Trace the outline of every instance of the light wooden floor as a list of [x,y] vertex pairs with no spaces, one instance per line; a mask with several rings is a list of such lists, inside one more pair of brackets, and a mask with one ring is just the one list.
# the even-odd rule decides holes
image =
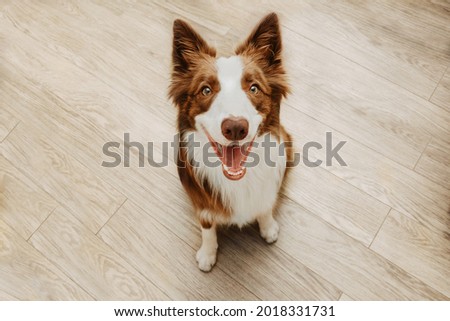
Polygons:
[[[0,299],[41,300],[53,299],[100,300],[184,299],[381,300],[449,300],[450,293],[450,4],[445,1],[327,1],[323,0],[285,1],[166,2],[132,1],[0,1]],[[282,22],[286,64],[293,93],[282,108],[282,119],[300,147],[309,140],[324,143],[326,132],[331,131],[334,139],[348,141],[340,153],[349,166],[296,167],[283,193],[279,215],[281,234],[278,243],[268,247],[253,226],[241,232],[233,229],[220,233],[219,263],[209,275],[199,271],[193,256],[200,243],[200,235],[173,165],[167,168],[138,167],[135,149],[131,167],[102,168],[102,145],[109,141],[123,142],[123,132],[129,132],[133,141],[157,142],[156,160],[163,154],[158,142],[171,141],[175,130],[175,109],[166,99],[170,65],[172,21],[180,17],[190,22],[226,56],[266,12],[277,11]]]

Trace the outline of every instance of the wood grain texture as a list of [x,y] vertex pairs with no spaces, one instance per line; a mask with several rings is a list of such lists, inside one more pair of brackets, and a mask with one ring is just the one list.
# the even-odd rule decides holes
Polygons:
[[[234,276],[262,300],[291,300],[300,301],[323,300],[336,300],[339,296],[340,292],[337,287],[304,265],[297,262],[290,256],[268,244],[261,238],[257,228],[244,230],[236,229],[226,231],[225,237],[219,237],[220,248],[219,253],[220,257],[218,265],[228,273]],[[291,270],[292,265],[297,267]],[[276,274],[276,278],[271,276]]]
[[[449,40],[447,32],[441,28],[429,24],[418,19],[412,14],[407,14],[401,10],[396,9],[394,5],[377,3],[373,4],[360,1],[342,1],[338,3],[309,0],[299,4],[292,2],[282,6],[277,10],[284,14],[287,28],[323,46],[368,69],[374,73],[424,98],[429,97],[450,59],[448,51]],[[241,5],[251,13],[251,3]],[[276,8],[276,1],[271,1],[270,8]]]
[[[161,200],[161,193],[172,196],[171,190],[173,186],[180,187],[178,177],[175,184],[167,184],[166,172],[158,168],[147,166],[140,168],[137,163],[138,157],[136,150],[131,150],[130,168],[126,168],[122,165],[111,168],[99,166],[103,160],[110,161],[110,159],[101,153],[104,144],[110,141],[122,144],[122,148],[114,150],[124,159],[123,149],[123,133],[132,127],[131,139],[145,143],[150,137],[152,142],[159,128],[145,119],[154,119],[150,114],[141,114],[141,109],[128,99],[122,97],[123,105],[119,104],[121,100],[112,104],[111,108],[106,111],[105,116],[111,119],[118,112],[115,107],[128,113],[124,108],[135,108],[136,115],[144,115],[128,121],[127,117],[113,120],[121,126],[117,130],[122,131],[121,136],[112,134],[113,127],[108,126],[97,118],[92,118],[82,112],[73,108],[48,89],[44,91],[39,89],[37,84],[31,81],[25,81],[25,72],[17,74],[17,69],[6,66],[5,81],[2,85],[4,89],[0,94],[4,100],[17,102],[15,110],[27,127],[33,128],[33,131],[40,131],[47,139],[56,143],[59,147],[81,162],[99,177],[113,186],[125,195],[134,199],[138,199],[139,203],[145,203],[148,193],[153,193]],[[87,87],[89,95],[95,95],[95,90],[104,90],[104,94],[112,96],[117,95],[115,91],[103,85],[102,87]],[[155,159],[162,160],[161,153],[158,149],[159,144],[155,140]],[[80,76],[82,80],[88,75],[73,68],[73,75]],[[165,125],[166,131],[173,131],[172,126]],[[176,171],[172,168],[171,175],[177,176]],[[160,140],[171,141],[163,135]],[[59,60],[56,56],[52,56],[54,62]],[[53,75],[58,76],[58,72],[54,71]],[[21,83],[17,81],[18,78],[22,79]],[[144,126],[139,130],[139,124]],[[178,192],[178,196],[184,194]],[[64,66],[69,68],[70,64]],[[169,165],[174,165],[170,161]]]
[[[339,231],[333,228],[292,201],[283,201],[279,211],[279,219],[282,232],[274,245],[304,264],[313,271],[333,281],[336,286],[356,300],[428,300],[432,299],[443,300],[447,298],[423,282],[409,274],[385,258],[381,256]],[[328,263],[324,264],[323,257],[327,258]]]
[[0,151],[3,156],[18,167],[39,186],[56,199],[62,202],[76,214],[92,231],[97,232],[101,227],[125,200],[124,196],[116,191],[113,187],[105,183],[69,155],[63,152],[38,131],[32,132],[22,123],[17,126],[0,147]]
[[[256,300],[257,297],[219,268],[208,275],[197,269],[196,263],[193,259],[196,251],[183,241],[176,233],[179,228],[175,226],[171,229],[166,228],[130,201],[127,201],[124,205],[99,233],[103,241],[108,244],[123,256],[129,258],[137,268],[149,279],[154,281],[159,286],[164,289],[171,299],[178,300],[196,299],[201,300],[221,300],[225,299],[232,300]],[[152,214],[157,215],[167,215],[167,209],[160,208],[157,201],[149,198],[152,203]],[[174,213],[179,215],[183,213]]]
[[91,296],[83,290],[80,286],[65,275],[42,254],[25,241],[21,236],[0,220],[0,298],[8,300],[14,299],[19,300],[92,300]]
[[[4,56],[13,55],[8,57],[8,61],[17,63],[19,70],[24,67],[23,59],[33,59],[29,65],[37,69],[34,73],[24,71],[26,75],[33,74],[34,81],[44,82],[50,87],[55,84],[56,90],[52,90],[73,107],[79,108],[85,116],[93,118],[104,125],[109,125],[110,130],[121,129],[124,125],[115,117],[108,118],[108,113],[99,113],[97,109],[114,110],[111,116],[121,113],[121,119],[138,126],[144,122],[145,117],[135,117],[135,115],[157,115],[172,124],[175,116],[175,110],[169,106],[166,97],[168,81],[167,74],[171,57],[155,48],[170,47],[170,32],[175,15],[172,17],[164,15],[156,19],[133,9],[133,16],[117,17],[115,10],[110,8],[106,1],[100,4],[79,2],[45,5],[45,10],[40,10],[40,4],[12,2],[5,11],[5,18],[2,22],[2,28],[9,31],[4,38],[19,37],[20,41],[12,41],[16,46],[38,49],[37,57],[28,56],[25,52],[22,56],[15,57],[19,48],[4,51]],[[54,77],[40,79],[43,74],[39,71],[42,66],[39,61],[47,61],[46,54],[57,56],[58,63],[46,67]],[[148,32],[162,27],[168,28],[161,36]],[[69,70],[75,74],[68,79],[64,79],[61,70]],[[98,106],[89,106],[85,102],[99,101],[100,96],[103,102]],[[151,123],[152,127],[161,131],[172,128],[160,126],[156,123]],[[56,22],[52,19],[56,15],[65,18]],[[135,114],[129,113],[129,109],[141,111]],[[25,36],[18,30],[29,30]],[[46,21],[51,25],[43,25],[38,21]],[[94,29],[90,27],[90,23],[98,26]],[[90,22],[80,25],[80,20]],[[80,86],[79,79],[83,79],[83,86]],[[132,76],[124,78],[124,73]],[[102,19],[102,24],[98,23],[98,19]],[[129,30],[121,34],[120,30]],[[37,13],[39,19],[34,19]],[[135,59],[129,59],[131,54]],[[150,36],[151,40],[145,41]]]
[[9,112],[4,108],[0,108],[0,143],[4,140],[13,128],[17,125],[19,121],[18,120],[14,115]]
[[344,293],[342,293],[341,298],[340,296],[339,301],[354,301],[353,299]]
[[25,239],[28,239],[31,235],[57,206],[57,202],[45,192],[24,175],[12,164],[0,155],[0,219],[11,227]]
[[[446,31],[450,31],[450,27],[448,23],[449,12],[450,6],[448,1],[434,0],[417,1],[413,0],[401,1],[392,2],[388,0],[380,0],[379,3],[385,4],[385,5],[398,10],[422,22],[436,27]],[[445,46],[445,42],[437,44],[445,50],[449,49]],[[446,54],[449,54],[447,50]]]
[[36,233],[30,239],[31,244],[74,279],[91,295],[98,300],[163,300],[168,298],[162,291],[133,268],[107,245],[96,237],[92,232],[78,222],[68,211],[58,207]]
[[[230,232],[220,237],[219,262],[210,275],[197,270],[193,258],[200,243],[200,228],[190,216],[183,213],[187,205],[179,206],[177,210],[159,207],[156,200],[149,199],[151,218],[129,200],[98,234],[113,248],[118,249],[122,255],[133,256],[133,262],[146,262],[138,268],[151,278],[164,283],[163,287],[173,294],[173,298],[189,299],[196,298],[213,300],[218,298],[227,299],[300,300],[336,300],[340,294],[337,288],[304,266],[295,262],[289,257],[276,251],[262,241],[257,233]],[[151,217],[165,218],[164,228]],[[267,276],[268,270],[278,277],[274,278]],[[184,221],[181,225],[179,216],[184,216]],[[288,269],[292,264],[296,266],[295,270]],[[170,253],[179,253],[176,257]],[[215,282],[222,286],[218,288]]]
[[[111,87],[81,68],[55,53],[42,46],[40,42],[19,32],[8,20],[0,21],[4,32],[4,37],[15,43],[16,48],[3,51],[0,56],[5,62],[4,70],[5,76],[9,81],[3,85],[8,89],[4,94],[23,100],[31,101],[41,109],[33,110],[39,118],[48,118],[47,125],[54,125],[58,131],[70,129],[58,126],[61,121],[58,116],[62,113],[65,118],[76,117],[71,123],[92,127],[96,132],[103,131],[109,138],[103,139],[102,144],[108,141],[123,141],[124,133],[130,133],[130,140],[146,143],[151,140],[157,150],[163,141],[172,141],[175,130],[172,123],[175,116],[175,110],[169,107],[165,97],[166,87],[164,81],[158,80],[158,76],[150,72],[145,79],[140,79],[140,87],[143,83],[148,89],[148,84],[154,81],[159,87],[158,95],[146,92],[146,96],[158,97],[145,105],[136,103],[133,99],[129,98],[130,92],[121,93]],[[42,115],[42,109],[52,109],[44,104],[48,102],[57,106],[59,113],[55,114]],[[26,86],[16,80],[19,74],[30,82]],[[19,106],[22,118],[27,119],[27,109],[23,106]],[[51,64],[46,64],[50,56],[55,61]],[[31,91],[30,95],[24,96],[21,91]],[[67,78],[61,70],[71,74],[71,78]],[[167,120],[150,122],[147,120],[155,118],[159,120]],[[103,54],[103,50],[99,50],[96,55]],[[114,69],[110,62],[106,67]],[[89,148],[89,144],[84,142],[85,148]],[[31,51],[35,52],[32,56],[27,53]],[[108,73],[104,78],[112,78]],[[40,93],[42,85],[46,89]],[[129,73],[131,67],[127,66]],[[120,74],[125,74],[125,69]],[[71,134],[76,137],[76,132]],[[14,86],[8,85],[14,82]],[[67,31],[72,33],[73,29]]]
[[444,141],[438,138],[433,138],[422,155],[420,159],[415,168],[415,171],[419,173],[433,181],[449,189],[450,189],[450,152],[450,141]]
[[[449,10],[444,1],[344,1],[337,3],[311,0],[281,4],[277,1],[217,2],[206,0],[181,3],[174,1],[97,1],[22,2],[7,0],[0,3],[0,137],[0,163],[2,200],[0,216],[17,232],[6,233],[8,242],[24,244],[24,250],[10,252],[0,264],[0,270],[11,275],[11,282],[0,288],[1,299],[152,299],[208,299],[395,300],[448,300],[449,285],[439,280],[446,275],[448,247],[441,245],[449,231],[448,216],[450,193],[447,176],[449,165],[450,110],[447,103],[449,54]],[[265,13],[277,10],[282,26],[285,61],[293,93],[281,108],[282,120],[294,138],[298,152],[307,141],[325,145],[325,132],[332,132],[334,145],[341,140],[346,142],[340,153],[348,166],[300,166],[294,169],[284,190],[278,214],[281,228],[280,241],[270,247],[261,240],[255,227],[219,232],[219,261],[211,274],[197,271],[194,254],[200,243],[200,232],[172,161],[166,168],[138,167],[139,152],[133,147],[130,166],[104,167],[101,162],[110,159],[102,153],[103,144],[113,141],[124,145],[124,133],[130,133],[131,141],[155,143],[154,157],[173,159],[172,152],[162,149],[160,142],[173,140],[176,111],[166,99],[169,77],[173,19],[187,19],[220,53],[228,56]],[[28,278],[35,265],[27,263],[16,271],[11,266],[27,255],[60,278],[39,271],[38,283],[27,296]],[[61,205],[35,233],[27,245],[25,241],[48,215],[57,202]],[[310,149],[309,158],[325,160],[325,149]],[[401,241],[391,247],[412,255],[396,255],[388,248],[397,236]],[[114,150],[124,159],[121,147]],[[19,289],[10,290],[16,283]]]
[[319,216],[326,221],[364,244],[369,245],[382,223],[389,210],[388,206],[379,201],[320,167],[308,167],[301,165],[292,170],[284,187],[282,193],[288,197]]
[[[450,251],[449,232],[437,233],[432,231],[419,223],[396,211],[391,211],[385,223],[378,234],[377,238],[371,246],[371,249],[382,255],[408,272],[440,291],[448,297],[450,297]],[[450,219],[446,222],[450,225]]]
[[[285,108],[286,117],[284,119],[287,126],[291,131],[295,140],[301,144],[311,141],[321,144],[324,148],[319,150],[312,148],[309,155],[314,159],[319,159],[324,161],[321,166],[338,177],[381,202],[406,214],[411,215],[428,226],[433,227],[438,231],[447,230],[448,204],[450,197],[449,190],[381,155],[367,148],[362,144],[328,127],[293,109]],[[340,153],[339,153],[348,166],[342,166],[334,160],[330,166],[326,166],[326,132],[332,132],[332,147],[339,142],[346,142]],[[297,123],[302,124],[302,131],[294,130]],[[316,173],[318,168],[312,168]]]
[[443,108],[448,111],[450,111],[450,71],[448,67],[447,70],[438,84],[430,99],[430,101]]
[[306,52],[302,55],[295,55],[295,51],[291,50],[291,56],[287,55],[286,60],[290,70],[295,70],[291,76],[292,80],[296,85],[293,89],[293,93],[288,100],[288,105],[300,111],[357,141],[393,160],[409,168],[413,167],[431,136],[440,136],[449,135],[449,130],[447,124],[450,119],[450,113],[373,74],[342,57],[321,47],[309,40],[303,39],[288,31],[285,35],[294,48],[300,47]]
[[0,291],[0,300],[3,301],[18,301],[19,299],[1,290]]

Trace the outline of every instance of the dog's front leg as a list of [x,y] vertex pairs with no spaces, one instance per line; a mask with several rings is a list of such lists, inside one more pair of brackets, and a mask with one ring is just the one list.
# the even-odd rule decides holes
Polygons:
[[268,212],[261,215],[257,217],[257,221],[259,226],[260,232],[260,234],[264,240],[268,243],[274,243],[278,238],[279,230],[279,226],[275,219],[273,217],[272,211],[268,211]]
[[202,243],[200,248],[197,252],[196,258],[200,269],[205,272],[209,272],[212,268],[216,262],[216,258],[218,245],[217,241],[216,226],[215,224],[209,224],[202,223],[201,232],[202,230]]

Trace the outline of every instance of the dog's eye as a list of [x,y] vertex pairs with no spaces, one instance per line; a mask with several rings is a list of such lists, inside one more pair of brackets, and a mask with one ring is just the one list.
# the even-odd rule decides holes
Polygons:
[[202,93],[205,97],[206,96],[210,95],[212,92],[211,88],[207,86],[205,86],[204,88],[203,86]]
[[257,94],[259,91],[259,89],[257,85],[253,84],[250,88],[250,92],[253,94]]

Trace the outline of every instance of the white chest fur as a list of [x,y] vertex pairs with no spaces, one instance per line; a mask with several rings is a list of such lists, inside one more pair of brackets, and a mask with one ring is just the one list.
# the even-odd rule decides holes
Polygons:
[[[241,226],[254,222],[257,216],[270,213],[274,207],[286,168],[286,157],[284,152],[280,152],[280,142],[274,137],[270,135],[270,140],[277,145],[270,148],[262,146],[263,137],[256,138],[252,150],[254,156],[254,160],[259,159],[259,161],[254,161],[249,157],[247,172],[243,178],[237,181],[230,180],[223,174],[221,166],[209,167],[204,164],[203,148],[196,148],[191,156],[200,165],[196,169],[196,174],[202,178],[206,178],[211,185],[214,193],[220,194],[222,202],[230,209],[232,214],[229,220],[217,222],[223,224],[234,224]],[[203,146],[208,142],[206,137],[200,133],[194,133],[194,140],[198,142]],[[205,211],[202,214],[206,220],[211,214]],[[208,159],[212,162],[216,160],[213,156]],[[211,147],[209,155],[213,154]]]

